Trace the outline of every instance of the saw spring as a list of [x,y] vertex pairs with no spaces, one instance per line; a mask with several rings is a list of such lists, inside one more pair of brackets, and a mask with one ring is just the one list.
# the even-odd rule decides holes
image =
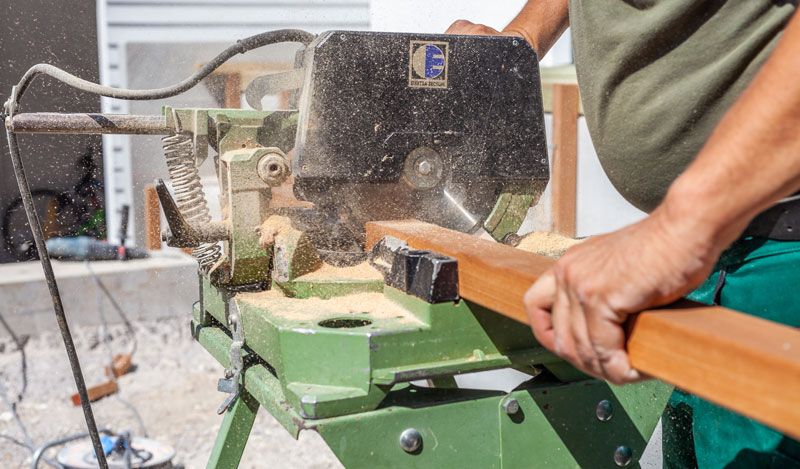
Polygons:
[[[194,159],[192,135],[184,133],[177,133],[162,138],[162,144],[163,150],[178,209],[188,222],[200,224],[211,222],[211,216],[205,198],[198,169]],[[207,272],[221,256],[221,250],[219,245],[214,243],[202,243],[192,251],[202,270]]]

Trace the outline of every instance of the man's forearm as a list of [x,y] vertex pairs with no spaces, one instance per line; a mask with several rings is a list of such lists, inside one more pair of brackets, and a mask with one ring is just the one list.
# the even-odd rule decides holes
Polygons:
[[775,50],[750,85],[722,120],[696,159],[671,187],[661,208],[675,223],[694,224],[698,232],[709,236],[714,242],[727,245],[738,237],[753,217],[782,198],[792,194],[800,188],[800,78],[800,17],[795,16],[785,30]]
[[543,57],[555,43],[567,28],[569,24],[568,13],[568,0],[530,0],[516,17],[506,27],[503,32],[516,34],[525,38],[528,43],[535,49],[539,58]]

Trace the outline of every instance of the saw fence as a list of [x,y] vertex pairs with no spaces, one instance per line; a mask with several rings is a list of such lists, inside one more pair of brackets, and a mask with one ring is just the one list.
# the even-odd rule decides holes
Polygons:
[[[800,330],[723,308],[684,303],[667,308],[642,312],[634,319],[628,341],[628,350],[633,366],[640,371],[775,428],[795,438],[800,438],[800,408],[797,404],[800,393]],[[528,319],[523,306],[523,295],[532,283],[555,262],[551,259],[418,221],[371,222],[367,226],[367,244],[371,246],[386,236],[398,237],[414,248],[434,251],[457,259],[460,296],[518,321],[527,323]]]

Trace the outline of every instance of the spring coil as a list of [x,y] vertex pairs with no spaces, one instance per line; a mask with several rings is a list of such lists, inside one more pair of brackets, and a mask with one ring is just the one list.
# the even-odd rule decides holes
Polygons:
[[[193,224],[211,223],[211,218],[203,190],[198,168],[194,160],[193,143],[191,135],[186,133],[177,133],[162,138],[162,146],[178,209],[187,221]],[[221,250],[219,245],[215,243],[203,243],[193,249],[192,254],[199,263],[201,270],[206,272],[221,258]]]

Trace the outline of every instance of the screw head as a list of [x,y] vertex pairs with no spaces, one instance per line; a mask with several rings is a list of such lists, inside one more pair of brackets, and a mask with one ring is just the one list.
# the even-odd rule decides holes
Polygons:
[[626,446],[620,446],[615,449],[614,455],[614,461],[617,466],[621,467],[625,467],[629,465],[632,459],[633,454],[631,449]]
[[418,163],[417,167],[417,171],[422,175],[426,175],[430,174],[433,168],[430,162],[426,160],[423,160]]
[[413,428],[408,428],[402,432],[399,438],[399,443],[401,447],[405,452],[410,453],[414,453],[420,450],[422,446],[422,436],[419,431]]
[[596,407],[596,416],[598,420],[603,421],[607,421],[611,419],[613,415],[613,407],[612,403],[608,400],[604,399],[599,402]]
[[513,398],[509,398],[504,400],[502,404],[503,409],[507,415],[511,415],[515,414],[520,411],[520,406],[518,400]]

